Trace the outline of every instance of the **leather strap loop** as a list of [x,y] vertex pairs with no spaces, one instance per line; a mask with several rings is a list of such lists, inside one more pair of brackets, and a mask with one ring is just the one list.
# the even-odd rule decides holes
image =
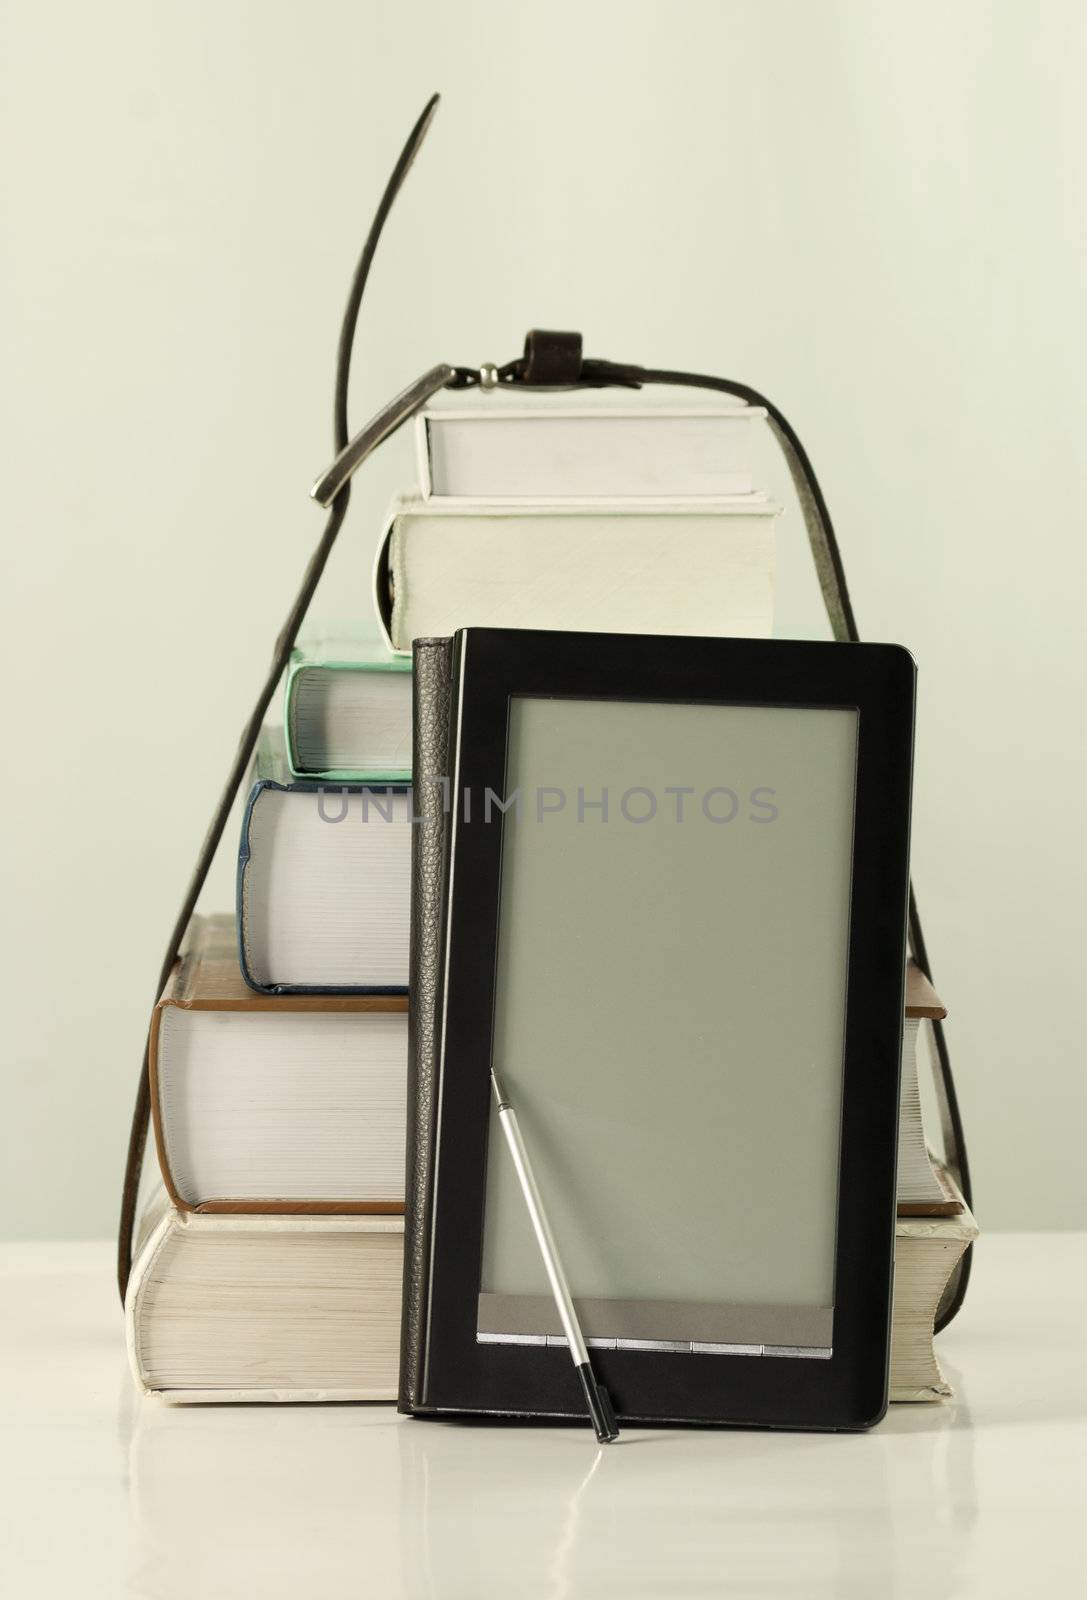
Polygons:
[[526,337],[523,357],[517,382],[533,387],[572,387],[577,385],[581,376],[583,340],[580,333],[542,330],[531,330]]

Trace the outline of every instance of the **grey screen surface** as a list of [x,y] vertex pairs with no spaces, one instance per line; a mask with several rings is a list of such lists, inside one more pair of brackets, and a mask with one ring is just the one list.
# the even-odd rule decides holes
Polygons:
[[[520,1123],[587,1337],[638,1341],[813,1348],[831,1345],[857,722],[851,710],[514,697],[510,707],[493,1057]],[[509,1154],[493,1111],[488,1150],[479,1333],[494,1338],[556,1335],[560,1329]]]

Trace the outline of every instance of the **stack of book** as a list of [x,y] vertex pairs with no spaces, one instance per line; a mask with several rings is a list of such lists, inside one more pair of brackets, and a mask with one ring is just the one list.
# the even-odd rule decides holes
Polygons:
[[946,1169],[931,1155],[923,1116],[919,1077],[919,1055],[924,1035],[934,1021],[946,1018],[946,1009],[921,971],[912,962],[907,969],[906,1005],[901,1068],[895,1269],[889,1385],[891,1402],[936,1401],[952,1394],[941,1370],[934,1347],[934,1323],[952,1273],[979,1230]]
[[[125,1308],[131,1361],[139,1385],[172,1401],[395,1399],[398,1376],[405,1185],[411,793],[411,640],[468,625],[767,637],[772,627],[775,504],[754,486],[754,442],[762,412],[744,407],[662,411],[551,406],[530,412],[492,395],[486,408],[434,410],[419,420],[419,492],[396,498],[378,553],[373,594],[381,639],[361,625],[307,641],[295,651],[286,679],[282,728],[265,728],[257,754],[240,842],[235,915],[195,918],[185,952],[154,1012],[150,1055],[154,1134],[162,1182],[143,1211]],[[924,1399],[948,1392],[932,1353],[932,1317],[951,1270],[974,1232],[971,1218],[927,1153],[914,1056],[922,1020],[943,1011],[916,972],[911,977],[904,1065],[899,1231],[891,1381],[893,1399]]]
[[286,683],[283,729],[266,727],[259,742],[242,830],[235,916],[195,917],[184,952],[153,1014],[149,1052],[155,1144],[163,1183],[143,1212],[126,1303],[130,1358],[141,1386],[176,1401],[393,1399],[397,1387],[403,1242],[411,824],[411,664],[357,635],[314,639],[294,652]]

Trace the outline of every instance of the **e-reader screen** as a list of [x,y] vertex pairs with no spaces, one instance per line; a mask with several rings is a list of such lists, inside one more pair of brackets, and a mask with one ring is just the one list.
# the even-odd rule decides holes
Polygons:
[[[510,701],[505,794],[488,800],[504,809],[492,1060],[517,1113],[587,1338],[597,1345],[636,1349],[828,1356],[833,1348],[836,1235],[858,718],[856,710],[514,695]],[[543,1343],[562,1333],[514,1170],[493,1111],[488,1148],[478,1339],[484,1342]]]

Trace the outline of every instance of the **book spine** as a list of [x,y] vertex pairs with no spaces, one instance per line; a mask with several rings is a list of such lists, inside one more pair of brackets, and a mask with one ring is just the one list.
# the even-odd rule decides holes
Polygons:
[[148,1065],[152,1128],[157,1159],[163,1185],[172,1204],[177,1210],[189,1212],[195,1209],[180,1196],[171,1168],[161,1101],[161,1086],[159,1066],[159,1050],[163,1009],[165,1005],[175,1003],[163,997],[159,1000],[152,1015],[148,1044]]
[[284,743],[288,770],[292,776],[305,776],[304,770],[299,766],[294,736],[295,704],[297,681],[303,664],[296,649],[288,667],[284,695]]
[[415,419],[415,443],[417,470],[421,497],[428,500],[433,492],[430,464],[430,447],[429,420],[425,412],[420,412]]
[[254,807],[263,789],[268,786],[268,781],[261,778],[255,764],[244,808],[235,876],[235,916],[237,947],[240,971],[245,983],[252,989],[260,993],[275,992],[268,986],[259,984],[254,978],[249,965],[247,941],[247,878],[251,855],[250,831]]
[[417,1407],[422,1391],[430,1247],[430,1199],[433,1171],[442,953],[443,906],[451,808],[447,803],[452,651],[451,639],[421,639],[414,644],[413,765],[415,777],[415,818],[412,844],[410,997],[408,1032],[408,1066],[405,1245],[399,1409],[409,1413]]

